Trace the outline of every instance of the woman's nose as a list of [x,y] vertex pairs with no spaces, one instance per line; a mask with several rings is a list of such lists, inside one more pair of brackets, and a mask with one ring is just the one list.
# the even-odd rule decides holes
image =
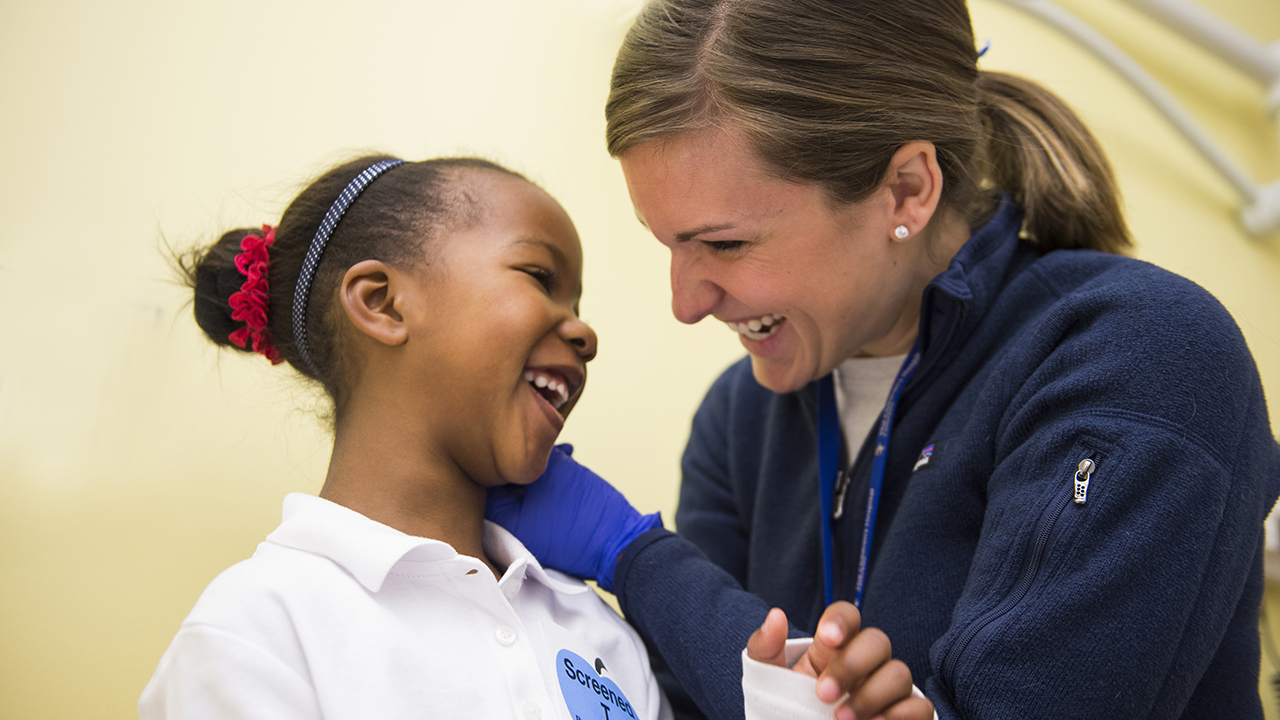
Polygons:
[[561,326],[561,334],[574,348],[584,362],[590,362],[597,354],[597,336],[593,328],[575,314]]
[[686,324],[694,324],[713,312],[724,296],[724,290],[700,268],[697,258],[683,258],[679,252],[673,252],[671,266],[672,311],[677,320]]

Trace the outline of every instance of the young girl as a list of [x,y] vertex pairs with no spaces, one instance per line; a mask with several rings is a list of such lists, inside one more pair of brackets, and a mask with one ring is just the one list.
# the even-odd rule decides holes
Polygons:
[[[671,716],[641,641],[632,629],[581,582],[542,567],[512,535],[483,519],[487,486],[531,483],[546,469],[553,443],[582,391],[597,336],[578,316],[583,252],[570,218],[549,195],[517,174],[481,159],[442,159],[411,163],[369,156],[334,168],[301,192],[275,228],[232,231],[183,263],[195,293],[195,319],[211,340],[289,364],[324,387],[334,401],[334,449],[320,497],[292,493],[284,501],[283,521],[252,556],[216,577],[186,618],[138,703],[142,718],[406,718],[411,717],[641,719]],[[655,514],[638,520],[640,532],[660,523]]]
[[563,717],[565,708],[584,718],[607,710],[614,717],[658,718],[663,704],[638,637],[583,584],[542,569],[509,534],[482,521],[486,485],[535,480],[585,382],[585,364],[596,354],[596,334],[577,316],[582,256],[574,226],[554,199],[516,174],[482,160],[450,159],[411,163],[371,156],[332,169],[300,194],[274,229],[229,232],[189,263],[197,322],[215,343],[240,347],[286,363],[323,385],[335,402],[335,439],[331,463],[319,498],[296,494],[286,497],[283,521],[251,557],[214,579],[183,624],[140,700],[140,715],[149,717]]

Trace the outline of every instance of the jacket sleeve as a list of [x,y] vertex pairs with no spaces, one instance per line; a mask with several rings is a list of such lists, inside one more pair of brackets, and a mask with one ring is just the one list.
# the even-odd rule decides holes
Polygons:
[[691,543],[661,528],[650,531],[632,543],[621,556],[615,586],[623,613],[653,650],[657,652],[679,684],[674,688],[664,685],[678,716],[689,717],[692,709],[680,700],[686,693],[703,715],[714,720],[740,720],[743,716],[740,653],[751,633],[761,625],[770,608],[763,600],[741,589],[737,582]]
[[1060,335],[1043,355],[1002,369],[1010,389],[994,439],[981,534],[950,628],[929,652],[932,673],[925,688],[942,718],[1111,717],[1262,717],[1257,692],[1257,607],[1261,592],[1262,521],[1276,498],[1280,469],[1256,369],[1233,322],[1207,294],[1188,291],[1165,302],[1073,308],[1073,318],[1047,321],[1037,332]]
[[762,599],[742,589],[748,544],[729,483],[726,440],[731,371],[718,379],[694,418],[692,434],[685,452],[679,516],[680,536],[657,528],[633,542],[620,556],[614,585],[623,612],[643,637],[656,659],[657,673],[679,717],[696,717],[697,709],[708,718],[741,719],[743,712],[740,654],[752,632],[761,626],[770,608]]
[[730,436],[732,425],[733,390],[750,367],[749,362],[743,361],[726,371],[713,385],[694,417],[690,436],[681,460],[682,475],[676,521],[680,535],[694,544],[713,562],[728,573],[741,585],[745,586],[748,560],[748,537],[743,498],[739,498],[732,481]]

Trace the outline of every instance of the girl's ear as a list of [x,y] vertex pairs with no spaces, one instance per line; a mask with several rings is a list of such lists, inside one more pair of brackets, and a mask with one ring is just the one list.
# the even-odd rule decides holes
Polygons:
[[893,227],[906,226],[909,234],[899,239],[918,234],[927,225],[938,207],[943,183],[942,172],[937,161],[936,148],[932,143],[918,141],[905,144],[895,152],[890,162],[885,182],[892,195],[891,223]]
[[364,260],[350,267],[345,274],[339,288],[340,300],[347,317],[361,333],[385,345],[391,346],[403,344],[408,338],[408,330],[401,315],[395,308],[398,274],[383,262],[376,260]]

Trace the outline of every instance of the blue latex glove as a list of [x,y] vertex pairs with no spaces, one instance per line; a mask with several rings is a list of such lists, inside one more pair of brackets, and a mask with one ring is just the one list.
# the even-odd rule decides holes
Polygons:
[[553,447],[545,473],[528,486],[508,485],[489,488],[485,516],[514,534],[543,565],[581,578],[594,579],[602,589],[612,592],[618,556],[629,544],[645,532],[661,525],[660,514],[642,515],[632,507],[622,494],[597,475],[571,458],[572,445],[563,444]]

